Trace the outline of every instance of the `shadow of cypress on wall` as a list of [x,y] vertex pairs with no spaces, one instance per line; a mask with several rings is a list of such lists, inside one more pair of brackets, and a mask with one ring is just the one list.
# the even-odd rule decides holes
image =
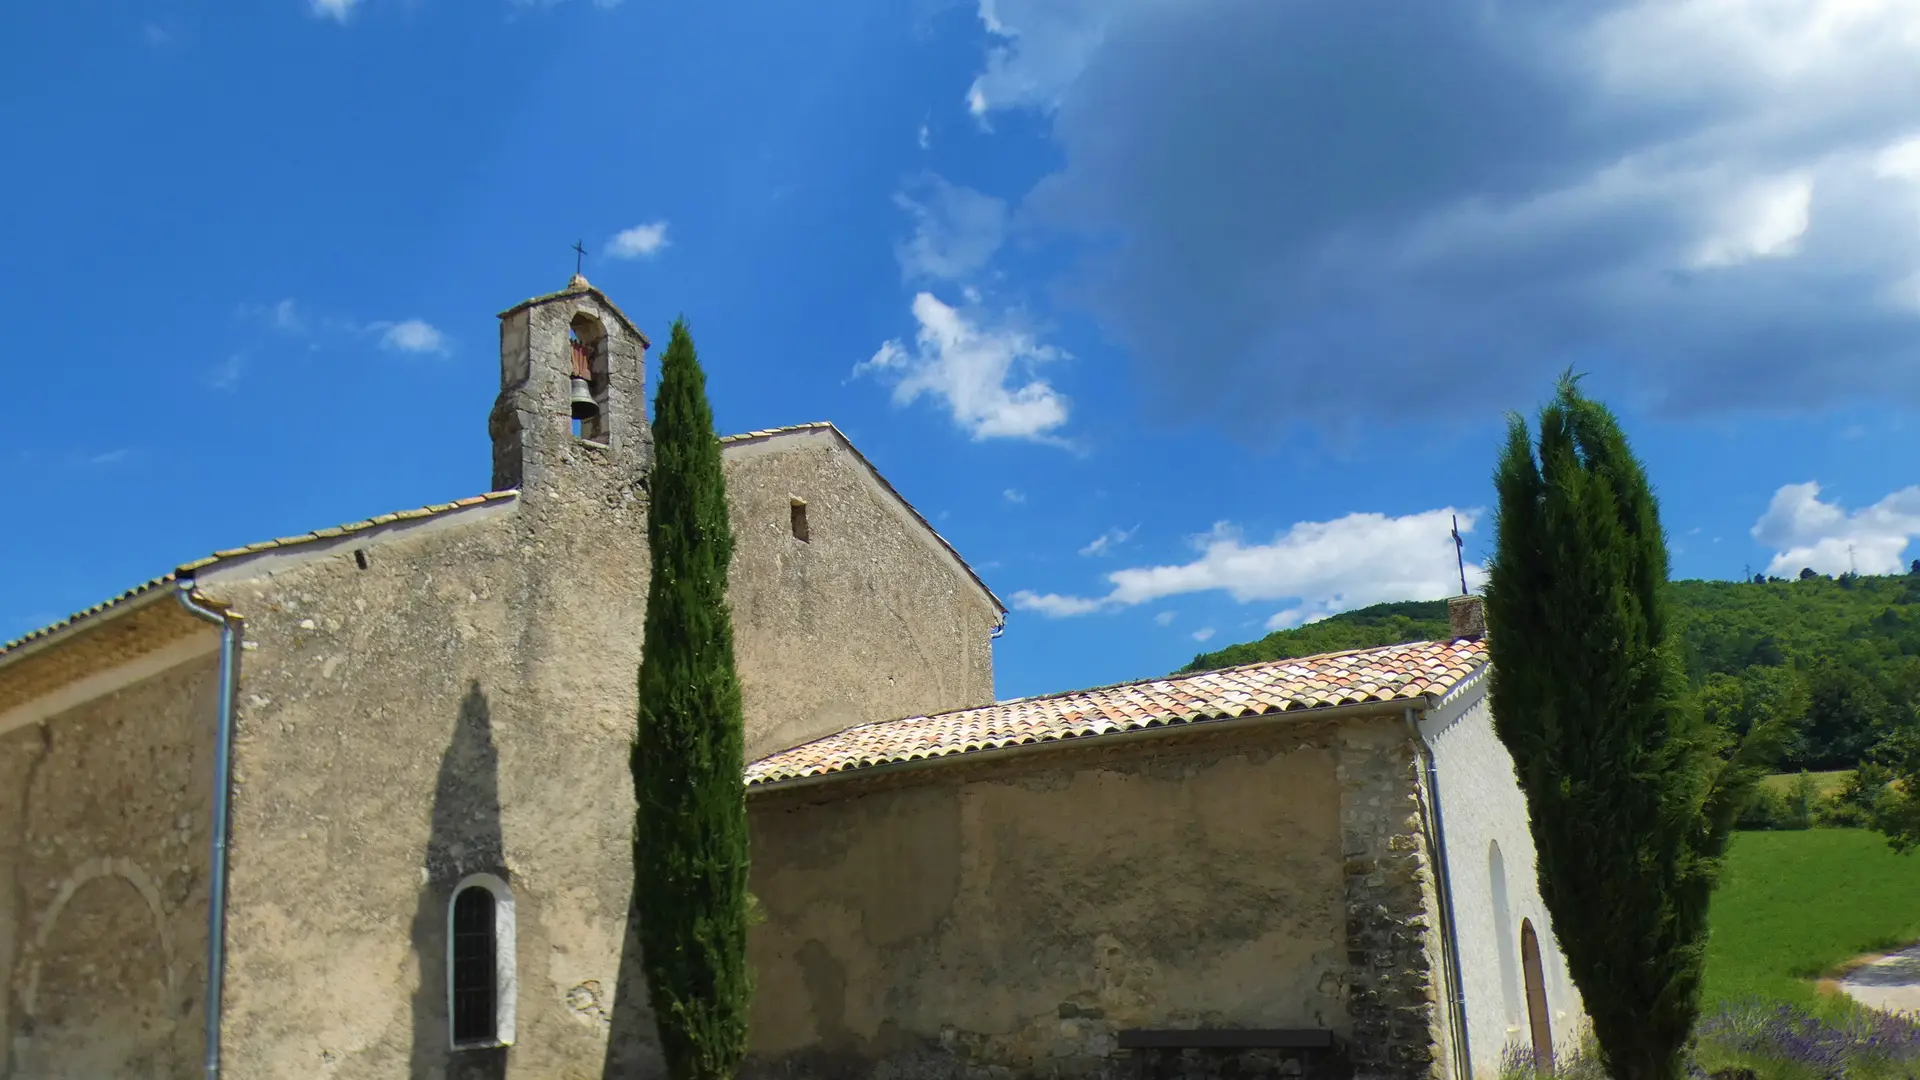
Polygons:
[[617,973],[603,1071],[603,1080],[657,1080],[665,1075],[664,1061],[660,1053],[654,1017],[651,1011],[639,937],[640,898],[631,894]]
[[419,959],[420,983],[413,998],[413,1045],[408,1073],[416,1080],[499,1080],[506,1075],[507,1048],[452,1051],[448,1010],[448,913],[454,887],[468,874],[490,873],[513,885],[505,865],[500,810],[497,750],[494,743],[488,699],[476,679],[461,702],[450,744],[442,759],[435,789],[419,905],[412,927],[412,941]]

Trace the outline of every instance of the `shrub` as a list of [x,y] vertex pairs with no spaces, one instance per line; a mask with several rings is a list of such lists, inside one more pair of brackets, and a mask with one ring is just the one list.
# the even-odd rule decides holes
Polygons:
[[[1784,792],[1764,787],[1756,792],[1751,802],[1737,820],[1737,827],[1744,830],[1775,831],[1790,831],[1811,828],[1816,822],[1819,808],[1824,805],[1816,792],[1810,798],[1805,792],[1792,789]],[[1799,789],[1801,782],[1796,780],[1794,787]]]

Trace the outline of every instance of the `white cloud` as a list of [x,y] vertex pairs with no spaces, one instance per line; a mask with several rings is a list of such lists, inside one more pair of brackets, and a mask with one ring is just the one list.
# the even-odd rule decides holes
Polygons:
[[931,145],[931,134],[929,125],[925,122],[921,122],[917,132],[917,142],[920,149],[925,150],[929,150]]
[[1052,594],[1038,594],[1028,590],[1019,590],[1013,596],[1014,607],[1019,610],[1038,612],[1049,617],[1073,616],[1091,613],[1107,606],[1104,601]]
[[[1014,594],[1015,607],[1057,617],[1139,605],[1172,596],[1224,590],[1238,602],[1293,601],[1269,620],[1269,628],[1299,625],[1342,611],[1388,601],[1434,599],[1457,593],[1459,574],[1449,528],[1457,512],[1462,533],[1470,533],[1479,511],[1447,508],[1397,517],[1358,512],[1328,522],[1299,522],[1266,544],[1245,544],[1237,529],[1224,521],[1192,541],[1199,555],[1187,563],[1121,569],[1105,576],[1111,589],[1102,597],[1087,597],[1023,592]],[[1470,562],[1465,569],[1470,586],[1485,581],[1483,568]]]
[[1158,612],[1154,617],[1155,624],[1161,626],[1167,626],[1177,617],[1177,613],[1171,610]]
[[438,354],[447,352],[447,346],[443,334],[433,326],[419,319],[409,319],[401,322],[385,326],[380,341],[381,347],[395,351],[419,354]]
[[913,237],[896,245],[895,254],[906,279],[963,280],[983,270],[1002,243],[1007,217],[1006,202],[965,187],[953,185],[938,176],[928,175],[911,192],[896,193],[894,202],[914,218]]
[[1097,537],[1079,550],[1081,556],[1093,556],[1105,554],[1111,549],[1127,542],[1137,530],[1138,526],[1128,529],[1113,528]]
[[1750,530],[1755,539],[1776,552],[1766,570],[1771,576],[1794,577],[1803,567],[1834,576],[1852,569],[1863,574],[1889,574],[1903,572],[1907,567],[1904,557],[1909,541],[1920,533],[1920,485],[1894,492],[1870,507],[1849,513],[1836,502],[1821,502],[1819,483],[1786,484],[1775,492],[1767,509]]
[[1386,381],[1437,409],[1519,406],[1566,364],[1605,355],[1646,405],[1689,411],[1756,406],[1807,409],[1862,395],[1920,401],[1920,180],[1920,4],[1910,0],[1439,0],[1411,5],[1386,33],[1372,6],[1313,0],[1260,4],[1206,0],[980,0],[977,12],[990,40],[967,99],[982,117],[1017,108],[1042,113],[1062,164],[1025,194],[1017,219],[1095,243],[1059,292],[1134,354],[1169,417],[1283,424],[1358,414]]
[[303,334],[310,328],[310,323],[294,299],[286,298],[269,305],[253,304],[242,304],[239,309],[239,318],[287,334]]
[[236,387],[243,373],[246,361],[244,356],[236,353],[212,367],[205,375],[205,382],[213,390],[230,391]]
[[979,0],[979,15],[986,29],[999,40],[988,51],[986,69],[976,77],[965,96],[969,111],[983,122],[990,111],[1028,105],[1051,111],[1063,91],[1072,84],[1100,46],[1111,10],[1118,6],[1108,0]]
[[312,12],[318,16],[332,19],[337,22],[345,23],[353,8],[357,6],[360,0],[310,0]]
[[1065,355],[1015,326],[990,326],[978,311],[964,312],[942,302],[930,293],[920,292],[911,304],[918,326],[912,351],[898,339],[886,341],[872,357],[854,368],[854,376],[869,372],[893,381],[894,403],[907,406],[925,394],[944,402],[954,420],[976,440],[1011,438],[1059,441],[1052,433],[1068,420],[1069,402],[1044,379],[1032,374],[1031,369]]
[[1017,489],[1011,488],[1003,489],[1003,498],[1010,503],[1019,504],[1024,504],[1027,500],[1025,493]]
[[1214,628],[1210,627],[1204,627],[1192,632],[1191,636],[1194,641],[1204,643],[1213,637],[1216,632]]
[[1715,231],[1702,242],[1693,260],[1697,267],[1725,267],[1757,258],[1782,257],[1797,254],[1800,239],[1807,231],[1814,184],[1806,174],[1798,174],[1759,182],[1734,195],[1716,214]]
[[668,223],[664,221],[655,221],[623,230],[612,239],[607,246],[607,252],[612,258],[623,259],[650,258],[669,245],[667,235]]

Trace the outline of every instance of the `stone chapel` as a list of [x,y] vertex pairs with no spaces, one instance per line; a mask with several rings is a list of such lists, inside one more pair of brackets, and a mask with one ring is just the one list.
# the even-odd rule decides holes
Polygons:
[[[659,1078],[662,1074],[630,923],[647,908],[631,889],[632,790],[627,768],[648,575],[645,336],[609,299],[577,274],[566,288],[502,312],[490,484],[483,495],[214,553],[0,648],[0,1079]],[[994,701],[991,653],[1007,608],[834,426],[819,422],[722,438],[736,546],[730,590],[746,709],[757,988],[746,1077],[848,1079],[1285,1075],[1491,1080],[1509,1050],[1545,1055],[1574,1046],[1586,1024],[1539,898],[1525,804],[1489,720],[1477,601],[1460,599],[1452,639],[1269,663],[1037,698]]]

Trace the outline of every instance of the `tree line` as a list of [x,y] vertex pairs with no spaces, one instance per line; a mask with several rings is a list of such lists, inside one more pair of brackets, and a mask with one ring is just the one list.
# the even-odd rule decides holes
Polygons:
[[[1679,643],[1688,687],[1712,722],[1738,736],[1766,717],[1781,715],[1793,728],[1777,765],[1784,772],[1850,770],[1892,748],[1897,736],[1920,723],[1920,572],[1883,576],[1846,574],[1834,579],[1810,572],[1790,579],[1759,577],[1746,581],[1677,580],[1665,584],[1666,602]],[[1378,604],[1196,656],[1182,671],[1194,671],[1343,650],[1443,638],[1449,629],[1445,600]]]

